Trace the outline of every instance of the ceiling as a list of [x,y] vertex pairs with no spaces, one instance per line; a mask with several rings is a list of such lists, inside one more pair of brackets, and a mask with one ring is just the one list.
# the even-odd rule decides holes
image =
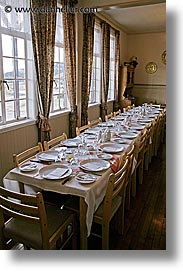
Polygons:
[[79,1],[80,6],[87,7],[97,7],[99,13],[107,17],[112,18],[113,22],[117,24],[124,31],[129,34],[141,33],[158,32],[166,31],[166,0],[111,0],[96,1],[98,0],[86,1]]

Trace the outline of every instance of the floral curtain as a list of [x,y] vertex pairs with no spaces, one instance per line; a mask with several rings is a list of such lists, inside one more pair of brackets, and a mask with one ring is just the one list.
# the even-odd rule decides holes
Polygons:
[[94,33],[95,15],[91,13],[89,14],[83,14],[83,43],[82,64],[82,85],[81,106],[81,125],[86,125],[88,122],[88,106],[90,90],[91,80],[92,69],[93,53],[94,37]]
[[101,106],[101,117],[104,122],[105,116],[107,113],[107,99],[108,95],[109,79],[109,75],[110,57],[110,26],[108,23],[104,22],[101,23],[102,37],[102,87]]
[[[63,15],[64,33],[65,55],[66,84],[67,92],[70,104],[71,111],[70,115],[69,136],[74,138],[76,134],[75,130],[77,125],[77,116],[76,95],[76,44],[75,19],[75,15],[74,13],[64,12]],[[73,7],[77,2],[78,1],[66,0],[61,0],[62,7]]]
[[120,36],[120,32],[116,30],[115,33],[115,39],[116,37],[115,42],[115,68],[114,85],[114,100],[115,98],[114,105],[114,111],[117,111],[119,108],[119,73],[120,57],[120,44],[119,40]]
[[[52,96],[53,90],[54,66],[54,48],[55,42],[56,20],[56,12],[45,13],[47,12],[40,13],[36,12],[31,12],[30,16],[31,22],[32,41],[37,79],[37,83],[38,85],[37,89],[38,109],[38,118],[37,122],[38,130],[38,140],[42,142],[42,141],[50,139],[50,133],[51,129],[49,119],[49,115]],[[30,6],[34,9],[42,7],[49,9],[55,9],[57,6],[57,0],[51,0],[53,1],[45,0],[30,0]]]

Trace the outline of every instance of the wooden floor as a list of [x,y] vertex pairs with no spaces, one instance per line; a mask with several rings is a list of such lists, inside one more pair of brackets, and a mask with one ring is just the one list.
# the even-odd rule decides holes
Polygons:
[[[148,171],[145,171],[144,176],[143,185],[137,185],[137,193],[136,198],[132,200],[131,209],[125,212],[125,231],[123,236],[118,235],[111,227],[110,234],[110,250],[166,250],[166,148],[164,143],[158,151],[158,156],[153,158]],[[91,236],[89,238],[89,242],[88,250],[97,250],[101,249],[101,239]],[[23,249],[22,245],[17,245],[12,249]],[[66,249],[70,249],[69,247]]]
[[[166,148],[164,143],[158,151],[158,156],[153,158],[148,171],[145,171],[144,176],[143,184],[137,186],[137,193],[136,197],[132,202],[130,211],[125,211],[125,231],[123,236],[119,235],[111,229],[110,234],[110,250],[166,250]],[[92,237],[89,243],[90,245],[89,249],[101,249],[101,244],[99,240]]]

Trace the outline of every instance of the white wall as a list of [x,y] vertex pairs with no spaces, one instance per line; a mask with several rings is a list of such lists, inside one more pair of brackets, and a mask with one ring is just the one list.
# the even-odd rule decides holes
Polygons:
[[[160,33],[153,33],[143,34],[127,35],[127,52],[128,60],[132,56],[137,56],[138,60],[138,64],[136,68],[134,81],[135,85],[133,91],[133,95],[137,98],[137,102],[140,104],[145,101],[153,101],[159,103],[166,103],[166,66],[162,62],[162,54],[166,48],[166,35],[165,31]],[[156,73],[152,74],[148,74],[145,69],[145,66],[150,62],[155,62],[158,68]]]

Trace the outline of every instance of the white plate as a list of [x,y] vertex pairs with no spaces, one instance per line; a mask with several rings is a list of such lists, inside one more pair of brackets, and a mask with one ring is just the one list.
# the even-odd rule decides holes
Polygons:
[[19,166],[20,171],[25,172],[31,172],[36,170],[37,168],[38,167],[36,163],[24,163],[26,164],[21,164],[23,165]]
[[72,169],[67,167],[66,165],[52,164],[54,165],[49,165],[45,167],[42,167],[39,172],[42,177],[46,179],[55,180],[62,179],[66,178],[70,176],[72,172]]
[[64,145],[68,147],[77,147],[81,142],[82,141],[78,138],[76,139],[67,139],[62,142],[62,145]]
[[44,151],[37,154],[36,157],[41,161],[55,161],[56,157],[57,159],[58,153],[56,150],[51,150],[49,151]]
[[113,156],[110,154],[104,153],[100,152],[102,153],[98,153],[97,156],[99,159],[109,160],[112,159]]
[[129,140],[126,140],[122,138],[117,138],[113,139],[113,141],[118,143],[121,144],[129,144],[130,143]]
[[100,159],[87,159],[89,160],[84,160],[80,162],[80,168],[81,168],[86,171],[96,172],[105,170],[109,168],[110,167],[110,163],[108,161]]
[[134,130],[141,130],[145,128],[141,125],[137,125],[139,126],[131,126],[131,129]]
[[133,139],[137,137],[139,135],[137,133],[127,132],[121,135],[122,139],[124,137],[126,139]]
[[75,178],[77,181],[83,184],[89,184],[95,182],[97,178],[96,176],[86,173],[80,172]]
[[141,122],[148,123],[153,119],[142,119],[138,121],[140,121]]
[[102,152],[111,153],[118,153],[124,150],[124,147],[118,144],[114,143],[105,143],[101,145],[100,148],[104,151]]

